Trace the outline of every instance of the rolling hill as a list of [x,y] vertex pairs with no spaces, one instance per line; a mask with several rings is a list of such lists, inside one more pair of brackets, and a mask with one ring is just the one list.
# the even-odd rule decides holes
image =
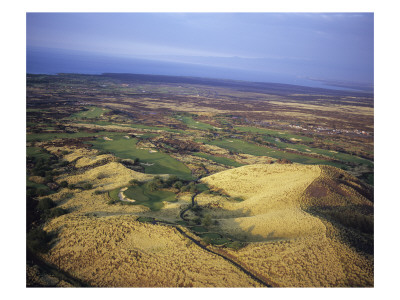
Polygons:
[[234,169],[224,171],[202,179],[206,183],[232,197],[240,197],[245,201],[235,202],[222,202],[220,208],[208,211],[218,223],[221,231],[225,234],[252,243],[240,251],[232,254],[244,263],[253,266],[259,274],[263,274],[278,286],[373,286],[373,206],[371,190],[354,177],[339,169],[327,166],[285,165],[272,164],[274,165],[249,165]]

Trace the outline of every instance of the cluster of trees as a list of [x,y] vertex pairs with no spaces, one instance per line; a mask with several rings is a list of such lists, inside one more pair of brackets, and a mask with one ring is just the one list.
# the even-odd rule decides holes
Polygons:
[[53,237],[53,236],[42,229],[43,224],[47,221],[51,219],[62,215],[68,212],[64,209],[56,206],[56,203],[48,197],[38,200],[30,196],[27,196],[27,240],[27,246],[33,251],[43,252],[47,252],[50,248],[49,244]]
[[[168,177],[168,178],[164,180],[159,176],[155,176],[152,180],[147,183],[147,187],[148,187],[150,191],[154,191],[165,188],[173,188],[177,190],[179,192],[187,192],[194,193],[198,192],[198,188],[195,182],[191,181],[186,181],[182,180],[176,176],[174,175]],[[134,179],[129,182],[134,185],[140,184],[140,182]]]
[[35,176],[39,180],[33,184],[27,185],[26,202],[27,220],[26,224],[27,240],[27,246],[34,251],[45,252],[50,249],[49,243],[53,237],[42,229],[43,224],[50,219],[60,216],[68,212],[67,211],[57,206],[55,202],[48,197],[40,198],[50,194],[60,186],[54,182],[54,176],[60,174],[55,170],[67,166],[68,162],[59,160],[57,156],[51,154],[43,148],[41,151],[43,155],[35,155],[27,157],[27,176]]
[[[40,181],[34,183],[39,183],[36,185],[27,185],[27,197],[36,197],[45,196],[49,194],[54,190],[58,189],[59,185],[54,182],[54,177],[60,173],[55,169],[65,167],[69,162],[59,161],[57,157],[53,155],[50,156],[38,158],[34,156],[27,156],[27,176],[39,176]],[[45,152],[45,150],[42,151]]]

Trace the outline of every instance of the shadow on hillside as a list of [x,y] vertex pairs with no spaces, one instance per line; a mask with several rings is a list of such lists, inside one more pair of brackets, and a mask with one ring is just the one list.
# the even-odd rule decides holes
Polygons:
[[328,222],[341,232],[339,237],[343,242],[352,247],[358,252],[364,254],[373,255],[374,251],[374,226],[373,207],[362,205],[350,205],[346,206],[328,206],[322,207],[314,206],[307,209],[306,212],[320,219],[324,222]]

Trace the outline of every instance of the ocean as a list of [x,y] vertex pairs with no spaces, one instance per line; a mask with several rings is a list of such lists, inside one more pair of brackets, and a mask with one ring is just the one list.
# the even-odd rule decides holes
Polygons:
[[26,72],[32,74],[49,74],[68,73],[91,74],[114,73],[124,73],[179,76],[187,76],[239,80],[257,82],[264,82],[290,84],[311,87],[333,89],[346,90],[371,91],[371,88],[347,85],[343,86],[333,85],[329,82],[325,82],[289,75],[241,69],[234,68],[220,67],[198,64],[171,62],[156,60],[121,57],[116,57],[71,51],[34,49],[27,49],[27,57]]

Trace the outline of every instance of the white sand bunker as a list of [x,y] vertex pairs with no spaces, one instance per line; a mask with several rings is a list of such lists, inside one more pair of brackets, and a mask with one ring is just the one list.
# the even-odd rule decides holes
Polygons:
[[136,201],[133,199],[131,199],[125,196],[125,194],[123,192],[127,190],[129,188],[127,187],[123,188],[122,187],[118,195],[120,200],[121,201],[130,202],[132,203]]

